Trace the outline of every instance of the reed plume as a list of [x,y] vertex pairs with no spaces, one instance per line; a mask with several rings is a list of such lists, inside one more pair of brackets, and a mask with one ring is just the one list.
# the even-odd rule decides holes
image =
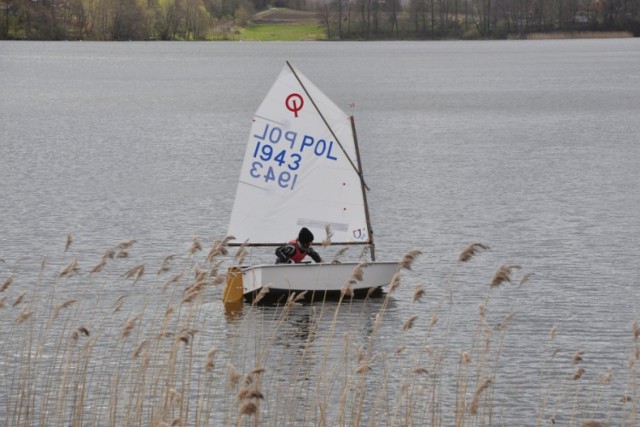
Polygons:
[[133,354],[133,359],[137,359],[142,352],[148,345],[150,341],[148,339],[144,339],[146,340],[141,341],[136,347]]
[[581,350],[577,350],[572,359],[572,364],[578,364],[582,362],[583,360],[584,350],[580,349]]
[[331,240],[334,234],[333,232],[330,224],[326,224],[325,227],[325,232],[326,238],[322,241],[321,245],[325,247],[331,245],[332,240]]
[[114,308],[113,313],[119,312],[121,308],[124,303],[124,301],[127,297],[127,295],[122,295],[116,300],[116,304]]
[[25,306],[20,312],[17,318],[16,319],[16,323],[19,324],[23,323],[24,322],[29,319],[32,315],[32,312],[28,311],[26,307]]
[[241,416],[248,415],[250,416],[255,414],[257,411],[257,405],[253,402],[245,402],[241,407],[239,411],[239,412]]
[[413,328],[415,322],[418,317],[417,315],[413,315],[404,322],[402,329],[405,331],[410,329]]
[[190,246],[188,251],[190,255],[194,255],[197,252],[202,250],[202,247],[197,237],[193,235],[192,240],[192,242]]
[[632,325],[633,337],[634,341],[637,341],[640,336],[640,323],[639,325],[637,321],[634,321]]
[[27,293],[26,292],[22,292],[16,299],[12,305],[12,307],[16,307],[17,306],[21,303],[22,303]]
[[130,317],[123,326],[121,333],[122,338],[123,337],[129,337],[131,333],[135,327],[135,324],[139,316],[138,315]]
[[485,378],[477,387],[473,395],[472,401],[469,407],[469,412],[474,415],[477,414],[479,404],[479,400],[481,395],[483,391],[487,389],[492,382],[491,378]]
[[396,272],[392,277],[391,281],[389,285],[388,294],[390,294],[396,290],[399,287],[400,283],[400,279],[401,277],[399,272]]
[[580,367],[573,373],[572,378],[575,381],[581,378],[582,376],[586,371],[586,369],[582,367]]
[[246,249],[248,242],[248,238],[246,241],[242,243],[234,257],[234,260],[237,265],[242,265],[248,253]]
[[54,309],[52,318],[55,320],[58,316],[61,310],[65,308],[67,308],[74,304],[76,302],[78,302],[74,299],[70,299],[56,306]]
[[92,275],[100,272],[107,264],[107,263],[106,259],[102,259],[99,264],[98,264],[90,271],[90,275]]
[[78,264],[78,259],[74,257],[59,273],[59,277],[68,276],[66,277],[71,277],[71,276],[79,271]]
[[0,292],[3,292],[12,284],[14,275],[12,274],[14,273],[10,273],[5,279],[0,287]]
[[133,281],[132,285],[135,285],[140,279],[144,274],[145,268],[144,264],[140,264],[128,270],[124,275],[125,278],[130,278],[134,277],[134,281]]
[[238,383],[241,377],[241,374],[236,370],[234,366],[231,362],[227,362],[227,372],[229,379],[229,388],[235,388],[235,387]]
[[479,250],[484,250],[489,249],[489,246],[481,243],[472,243],[463,250],[459,255],[458,260],[462,262],[466,262],[470,260]]
[[399,269],[402,269],[411,270],[412,268],[413,263],[418,256],[422,254],[422,252],[418,250],[411,250],[407,252],[406,252],[403,257],[399,263]]
[[506,264],[499,267],[496,271],[491,281],[491,287],[499,287],[502,283],[506,282],[511,283],[511,274],[513,269],[518,269],[522,268],[518,265],[506,265]]
[[64,252],[66,253],[71,246],[72,244],[73,238],[72,240],[72,235],[69,233],[67,236],[65,248]]
[[555,339],[557,332],[557,326],[555,325],[553,325],[550,331],[550,339],[553,340]]
[[175,257],[175,255],[169,255],[164,258],[158,270],[157,274],[158,276],[163,273],[170,271],[170,263]]
[[339,259],[349,248],[350,247],[346,246],[337,251],[333,258],[332,263],[338,263],[340,262]]
[[208,263],[212,262],[214,258],[221,255],[225,256],[228,255],[228,244],[230,240],[235,240],[235,236],[227,236],[221,240],[214,240],[212,247],[206,259]]
[[214,368],[215,364],[215,359],[218,352],[218,349],[214,346],[212,346],[207,353],[206,357],[205,370],[205,371],[210,372],[212,372]]
[[256,305],[268,294],[269,290],[269,288],[271,284],[266,284],[268,285],[263,286],[260,290],[256,296],[253,301],[253,304]]
[[417,302],[418,301],[424,296],[425,292],[425,291],[420,284],[417,284],[413,294],[413,302]]
[[0,298],[0,308],[4,308],[5,306],[6,297],[2,297],[4,298]]
[[138,241],[134,239],[130,239],[130,240],[121,241],[116,247],[117,250],[124,251],[128,249],[132,246]]

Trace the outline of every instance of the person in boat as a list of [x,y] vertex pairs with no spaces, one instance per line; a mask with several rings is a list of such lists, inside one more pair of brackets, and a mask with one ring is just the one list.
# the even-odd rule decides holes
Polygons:
[[322,259],[318,253],[311,247],[314,237],[311,231],[304,226],[300,231],[297,239],[293,240],[288,243],[277,248],[275,251],[277,258],[276,263],[301,263],[308,254],[316,263],[322,262]]

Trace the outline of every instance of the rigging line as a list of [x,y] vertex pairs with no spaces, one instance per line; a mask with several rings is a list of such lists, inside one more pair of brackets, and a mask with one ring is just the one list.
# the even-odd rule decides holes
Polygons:
[[309,99],[320,116],[333,137],[355,171],[360,179],[362,186],[368,190],[369,188],[364,180],[363,174],[354,163],[335,134],[333,130],[326,120],[324,116],[309,93],[296,72],[292,65],[286,60],[287,67],[288,66]]

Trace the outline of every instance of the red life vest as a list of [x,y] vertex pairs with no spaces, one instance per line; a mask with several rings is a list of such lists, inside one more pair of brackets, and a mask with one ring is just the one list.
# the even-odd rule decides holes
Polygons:
[[289,243],[295,246],[295,253],[289,258],[295,263],[300,263],[306,257],[307,253],[307,251],[302,250],[299,245],[296,239],[289,242]]

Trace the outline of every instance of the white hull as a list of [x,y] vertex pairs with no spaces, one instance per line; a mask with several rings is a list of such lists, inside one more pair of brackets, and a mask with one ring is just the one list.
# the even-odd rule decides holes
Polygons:
[[[340,292],[351,278],[358,263],[343,263],[339,264],[325,263],[317,264],[267,264],[245,267],[241,267],[243,288],[243,295],[248,296],[268,285],[269,291],[280,292]],[[364,290],[381,287],[389,284],[399,265],[394,262],[370,262],[363,270],[363,280],[354,282],[349,286],[353,291]]]

